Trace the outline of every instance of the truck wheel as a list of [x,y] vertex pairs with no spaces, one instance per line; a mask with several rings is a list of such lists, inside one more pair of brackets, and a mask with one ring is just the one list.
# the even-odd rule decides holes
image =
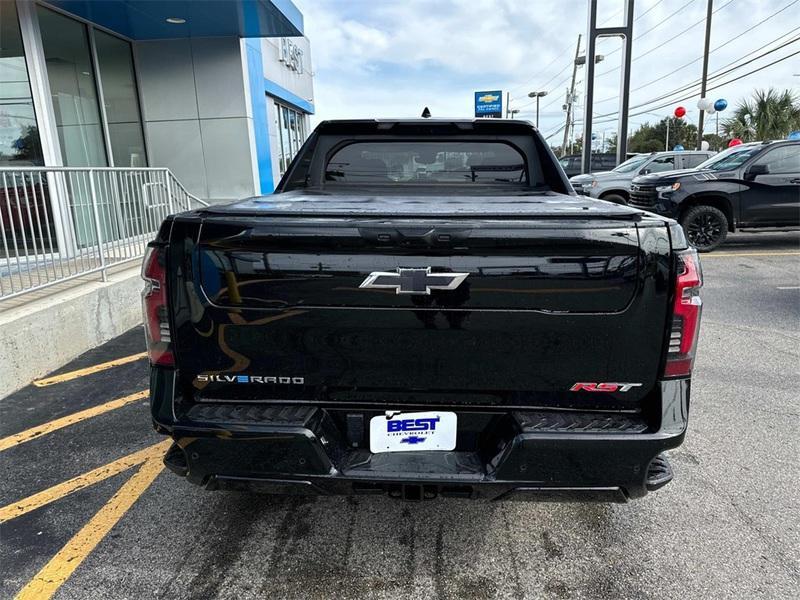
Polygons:
[[728,228],[728,220],[722,211],[712,206],[706,205],[699,205],[690,208],[683,216],[680,222],[683,227],[690,244],[700,252],[709,252],[721,245],[727,236]]
[[616,204],[623,205],[627,205],[626,199],[622,196],[618,194],[607,194],[600,199],[611,202]]

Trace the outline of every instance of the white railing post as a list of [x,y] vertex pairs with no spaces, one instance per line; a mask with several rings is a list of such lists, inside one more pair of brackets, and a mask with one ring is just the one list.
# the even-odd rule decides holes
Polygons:
[[165,168],[163,171],[167,186],[168,210],[168,214],[174,214],[173,203],[173,189],[172,176],[170,170]]
[[106,261],[103,248],[103,244],[102,229],[100,223],[100,217],[97,200],[94,173],[94,169],[89,169],[88,173],[90,184],[90,194],[94,216],[96,237],[100,263],[102,280],[105,282],[107,281],[107,272]]

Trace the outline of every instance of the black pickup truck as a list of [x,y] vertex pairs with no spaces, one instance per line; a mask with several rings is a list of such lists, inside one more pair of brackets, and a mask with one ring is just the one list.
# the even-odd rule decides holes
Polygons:
[[323,121],[304,144],[274,194],[168,217],[150,247],[143,266],[145,323],[151,367],[151,407],[156,430],[175,439],[164,461],[171,470],[209,489],[239,489],[288,494],[381,494],[416,500],[442,495],[473,498],[626,501],[663,486],[673,475],[663,452],[682,443],[687,427],[691,373],[700,319],[701,268],[678,223],[640,210],[575,195],[542,135],[526,121],[484,119],[459,121],[405,120]]
[[630,205],[676,219],[682,224],[690,244],[702,252],[711,251],[723,243],[728,233],[741,229],[756,229],[800,226],[800,141],[776,141],[772,142],[756,142],[735,146],[711,158],[692,170],[672,171],[640,176],[633,179],[629,201]]

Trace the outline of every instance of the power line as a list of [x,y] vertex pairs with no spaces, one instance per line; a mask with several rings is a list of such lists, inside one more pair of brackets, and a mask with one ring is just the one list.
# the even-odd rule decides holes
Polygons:
[[[740,64],[734,64],[746,58],[756,50],[742,56],[727,64],[719,68],[721,69],[732,67],[726,70],[720,70],[710,76],[708,80],[715,80],[756,61],[774,52],[792,44],[800,40],[800,35],[783,43],[757,56],[751,58]],[[688,84],[686,84],[662,95],[648,100],[640,104],[634,105],[631,109],[640,108],[647,105],[693,89],[700,85],[700,79]],[[600,118],[613,115],[618,113],[618,110],[610,113],[598,115]],[[775,40],[769,43],[773,43],[777,40]]]
[[[649,29],[635,37],[633,41],[637,41],[659,27],[666,22],[681,12],[685,8],[697,0],[690,0],[687,2],[674,12],[670,14],[655,25]],[[607,57],[619,52],[622,48],[618,47],[604,55]],[[616,68],[597,75],[599,77],[619,69],[617,66]],[[735,0],[729,0],[728,5],[729,3]]]
[[[727,81],[718,83],[707,88],[709,90],[717,89],[726,85],[730,84],[775,65],[788,59],[800,54],[799,50],[777,59],[772,62],[747,72]],[[650,107],[649,110],[633,113],[628,116],[637,116],[667,107],[677,102],[682,102],[693,98],[697,94],[695,92],[687,96],[669,101],[656,107]],[[598,116],[602,118],[617,115],[618,111]],[[596,121],[595,124],[614,122],[617,119],[609,119],[604,121]],[[647,103],[631,108],[636,108],[645,106],[649,103]],[[694,85],[699,85],[699,82]]]
[[[709,53],[709,55],[738,40],[739,36],[750,32],[776,16],[800,1],[800,0],[793,0],[792,2],[753,25],[731,37],[729,40],[712,49]],[[689,66],[703,59],[701,56],[679,67],[632,90],[631,93],[639,90],[661,81],[665,78]],[[789,32],[778,37],[756,49],[750,52],[757,52],[770,44],[787,35],[791,34],[794,30]],[[617,99],[619,96],[611,96],[598,101],[594,104],[599,104]],[[633,59],[633,61],[638,60],[641,56]],[[717,10],[721,10],[726,4]],[[704,21],[699,21],[696,25]],[[614,70],[605,72],[612,72]]]
[[[553,86],[552,90],[548,90],[548,94],[554,92],[564,84],[571,78],[571,74],[569,74],[558,83]],[[526,104],[519,105],[515,108],[518,110],[522,109],[535,103],[535,99],[530,101],[525,103]],[[556,97],[541,108],[543,110],[553,104],[557,101],[557,97]],[[567,69],[572,65],[567,65],[566,69],[562,70],[559,74],[564,73],[562,72]]]
[[[659,82],[685,68],[697,62],[703,58],[699,57],[692,61],[644,84],[630,91],[633,92],[643,89],[655,83]],[[733,64],[745,58],[750,54],[757,52],[787,36],[800,31],[800,27],[799,27],[781,35],[776,38],[749,52],[744,56],[724,65],[719,68],[724,68]],[[598,104],[618,98],[617,96],[613,96],[597,102],[594,104]]]
[[[566,47],[550,62],[524,83],[508,91],[512,95],[517,91],[528,86],[538,77],[545,72],[554,64],[565,55],[571,54],[572,45]],[[652,6],[643,13],[634,19],[635,22],[642,18],[665,0],[657,0]],[[546,83],[539,87],[546,88],[548,83],[557,77],[572,65],[568,65],[554,76]],[[623,8],[612,15],[603,23],[607,23],[623,12]]]
[[[635,38],[640,39],[679,13],[690,4],[697,0],[689,0],[683,6],[660,21],[655,25]],[[549,84],[557,77],[561,75],[573,65],[568,64],[540,87],[547,90]],[[634,23],[643,17],[659,5],[664,0],[657,0],[649,9],[634,19]],[[571,77],[568,76],[548,90],[548,93],[555,91]],[[543,109],[552,106],[559,99],[555,98],[541,108]],[[519,110],[531,105],[535,102],[533,101],[515,107]],[[604,22],[607,22],[623,11],[619,11]],[[735,0],[730,0],[718,10],[720,10]],[[605,55],[608,56],[620,50],[618,48]],[[549,66],[564,54],[564,53],[549,63]],[[604,74],[611,72],[607,70]],[[514,90],[520,89],[519,87]]]
[[[649,13],[653,10],[660,4],[665,0],[657,0],[652,6],[634,19],[634,23],[638,21]],[[598,43],[609,41],[611,38],[599,38]],[[605,21],[599,25],[601,27],[609,22],[612,19],[610,18]],[[624,9],[622,9],[613,15],[615,16],[623,12]],[[620,50],[616,50],[610,53],[613,53]]]
[[[663,49],[664,45],[684,35],[697,26],[705,22],[705,18],[703,18],[688,27],[679,33],[648,50],[643,53],[638,55],[631,60],[634,62],[658,50]],[[619,70],[620,66],[618,66],[598,74],[597,78],[613,73]],[[712,14],[715,14],[722,10],[736,0],[730,0],[726,3],[714,10]],[[618,48],[607,55],[610,55],[619,50]],[[634,39],[639,39],[641,36]]]

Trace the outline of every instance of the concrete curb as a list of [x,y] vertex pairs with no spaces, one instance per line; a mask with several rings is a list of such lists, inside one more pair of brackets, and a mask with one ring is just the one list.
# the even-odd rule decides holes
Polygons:
[[109,275],[108,282],[90,282],[74,288],[48,296],[0,313],[0,399],[67,363],[83,353],[142,323],[140,293],[143,285],[138,266]]

